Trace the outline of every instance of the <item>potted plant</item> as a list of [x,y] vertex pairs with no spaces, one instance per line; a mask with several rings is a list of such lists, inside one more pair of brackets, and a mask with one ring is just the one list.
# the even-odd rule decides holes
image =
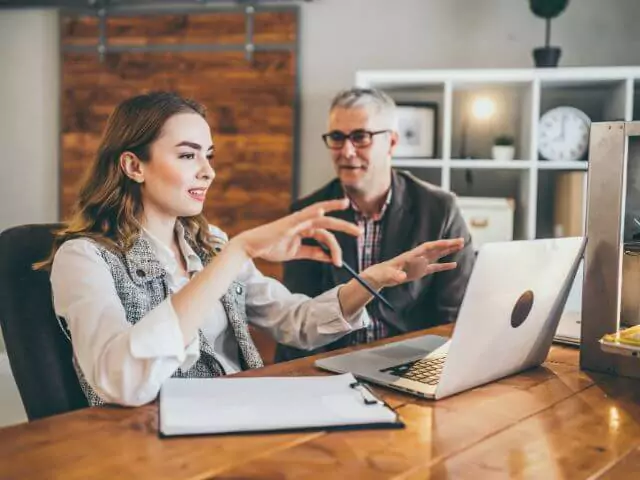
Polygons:
[[546,20],[545,39],[545,46],[534,49],[533,54],[536,67],[557,67],[561,52],[560,47],[550,46],[550,41],[551,19],[559,16],[567,7],[569,0],[529,0],[529,5],[532,12],[537,16]]
[[492,148],[492,156],[494,160],[508,161],[513,160],[515,155],[514,138],[509,135],[500,135],[494,139],[494,144]]

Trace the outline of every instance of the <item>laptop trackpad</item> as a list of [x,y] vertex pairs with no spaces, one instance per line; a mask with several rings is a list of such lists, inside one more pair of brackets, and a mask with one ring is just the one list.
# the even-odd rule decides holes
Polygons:
[[421,355],[426,355],[439,347],[449,340],[443,337],[431,335],[427,335],[420,337],[406,340],[371,349],[371,353],[393,360],[401,360],[410,358]]
[[365,375],[393,365],[400,364],[426,355],[448,342],[448,338],[431,335],[426,335],[420,337],[391,343],[387,345],[360,350],[319,359],[314,362],[316,366],[335,372],[351,372],[357,375]]

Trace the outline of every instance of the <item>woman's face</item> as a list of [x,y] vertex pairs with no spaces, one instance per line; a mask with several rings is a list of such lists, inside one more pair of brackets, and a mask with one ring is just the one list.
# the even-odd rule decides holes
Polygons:
[[181,113],[170,117],[166,122],[160,135],[150,147],[150,161],[141,164],[143,179],[141,190],[145,215],[159,215],[165,217],[185,217],[197,215],[202,212],[207,191],[215,176],[212,163],[214,150],[209,125],[198,113]]

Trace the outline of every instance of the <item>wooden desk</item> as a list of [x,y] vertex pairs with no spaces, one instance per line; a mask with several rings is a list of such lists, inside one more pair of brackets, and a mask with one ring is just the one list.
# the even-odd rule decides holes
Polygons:
[[[0,478],[56,478],[73,479],[104,478],[202,479],[217,476],[221,478],[344,478],[348,479],[497,478],[637,478],[640,473],[640,381],[589,374],[578,369],[578,350],[554,345],[545,366],[436,402],[420,399],[382,388],[375,388],[401,415],[408,427],[402,430],[372,430],[349,432],[252,435],[159,439],[157,435],[157,406],[151,405],[135,409],[108,407],[88,409],[0,430]],[[309,358],[241,374],[254,376],[319,375]],[[448,334],[447,328],[438,327],[431,333]]]

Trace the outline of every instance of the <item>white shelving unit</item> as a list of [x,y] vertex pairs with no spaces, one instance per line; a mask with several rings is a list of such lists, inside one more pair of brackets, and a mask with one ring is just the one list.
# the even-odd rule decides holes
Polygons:
[[[398,101],[429,101],[438,103],[438,150],[436,159],[395,159],[394,164],[461,196],[510,197],[516,201],[514,239],[531,239],[553,236],[553,189],[559,172],[588,170],[588,161],[556,162],[541,159],[538,152],[538,120],[546,111],[561,105],[573,106],[585,112],[593,122],[640,119],[640,67],[596,67],[586,68],[456,70],[391,70],[359,71],[356,75],[357,86],[381,88]],[[473,158],[460,158],[462,118],[470,100],[478,95],[491,96],[497,105],[496,119],[488,124],[474,123],[467,117],[467,150]],[[494,137],[502,134],[512,135],[516,141],[516,161],[498,161],[490,159],[490,150]],[[586,188],[583,203],[583,220]]]

